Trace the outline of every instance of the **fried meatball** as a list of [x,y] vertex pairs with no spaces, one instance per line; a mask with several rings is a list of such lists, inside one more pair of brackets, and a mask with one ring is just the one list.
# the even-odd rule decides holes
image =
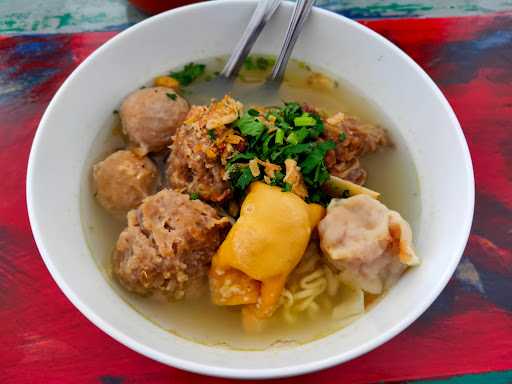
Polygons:
[[159,173],[154,163],[147,157],[140,157],[128,150],[120,150],[110,155],[105,159],[94,165],[93,170],[93,182],[96,198],[103,207],[111,213],[117,216],[124,216],[128,211],[137,207],[142,201],[146,197],[155,193],[159,183]]
[[242,151],[245,147],[245,140],[232,129],[227,126],[241,116],[243,105],[239,102],[227,95],[220,100],[213,100],[209,106],[192,106],[183,125],[176,132],[168,161],[167,176],[169,184],[174,189],[191,193],[198,193],[203,200],[219,203],[227,200],[231,194],[231,189],[225,170],[226,161],[233,153]]
[[148,87],[136,91],[130,94],[123,102],[120,109],[120,114],[123,130],[132,142],[138,145],[146,152],[150,152],[159,151],[169,145],[176,130],[182,123],[188,112],[189,106],[186,100],[174,92],[172,89],[164,87]]
[[[378,126],[370,124],[364,123],[355,117],[347,116],[342,113],[338,113],[324,120],[324,138],[332,140],[336,143],[336,148],[328,152],[326,158],[326,164],[329,171],[333,175],[353,182],[362,185],[366,182],[367,173],[360,165],[359,158],[368,153],[374,152],[383,146],[390,145],[390,141],[385,130]],[[340,134],[343,139],[340,141]]]
[[177,129],[168,162],[167,175],[170,187],[174,189],[191,193],[198,193],[201,199],[214,202],[221,202],[225,200],[229,197],[231,192],[229,182],[224,179],[225,171],[223,167],[216,157],[209,157],[206,151],[201,150],[208,145],[210,141],[207,135],[196,131],[192,126],[184,125]]
[[128,225],[119,236],[113,255],[113,272],[123,286],[129,290],[141,294],[160,292],[172,299],[179,299],[185,296],[197,296],[191,290],[201,285],[197,283],[206,278],[211,258],[223,240],[229,225],[228,219],[220,217],[212,207],[198,200],[190,200],[189,196],[169,189],[165,189],[145,199],[138,209],[128,212]]

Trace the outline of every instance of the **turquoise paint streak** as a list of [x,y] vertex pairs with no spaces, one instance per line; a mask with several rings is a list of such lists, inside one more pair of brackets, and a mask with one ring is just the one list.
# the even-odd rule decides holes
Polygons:
[[130,5],[127,0],[4,0],[0,0],[0,33],[7,34],[32,33],[59,33],[91,31],[120,30],[145,18],[143,14]]
[[467,375],[459,376],[441,380],[426,380],[416,381],[410,384],[478,384],[508,384],[512,383],[512,371],[506,371],[504,372],[495,372],[483,374]]
[[[129,4],[127,0],[0,0],[0,33],[7,34],[36,33],[61,33],[91,31],[121,30],[143,19],[144,15]],[[341,13],[352,18],[413,17],[441,17],[450,16],[473,15],[502,11],[512,11],[512,0],[418,0],[317,0],[317,5],[335,12]]]
[[393,0],[389,1],[367,0],[317,0],[317,5],[344,14],[349,17],[356,18],[409,17],[444,17],[455,16],[474,15],[512,10],[512,0],[454,0],[450,1],[440,0]]

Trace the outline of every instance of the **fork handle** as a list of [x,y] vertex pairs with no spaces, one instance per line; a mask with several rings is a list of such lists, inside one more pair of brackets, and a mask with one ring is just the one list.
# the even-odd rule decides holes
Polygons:
[[282,0],[259,0],[250,20],[246,28],[223,69],[220,75],[229,78],[236,76],[243,63],[253,46],[267,22],[268,22],[279,6]]
[[284,42],[281,50],[272,71],[270,78],[271,81],[280,82],[282,79],[288,62],[295,44],[304,26],[306,20],[311,12],[315,0],[297,0],[286,34]]

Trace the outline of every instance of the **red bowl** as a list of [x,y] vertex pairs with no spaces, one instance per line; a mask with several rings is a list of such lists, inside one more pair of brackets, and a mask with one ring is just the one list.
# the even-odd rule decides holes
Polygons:
[[197,2],[197,0],[129,0],[134,6],[145,13],[153,15],[170,9],[189,4]]

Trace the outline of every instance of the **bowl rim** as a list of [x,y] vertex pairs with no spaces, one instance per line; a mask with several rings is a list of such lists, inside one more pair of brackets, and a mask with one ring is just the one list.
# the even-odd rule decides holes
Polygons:
[[[439,88],[423,69],[410,57],[398,47],[383,36],[354,20],[327,10],[316,7],[312,11],[324,17],[333,18],[342,23],[346,23],[372,38],[376,39],[414,68],[416,72],[430,87],[441,104],[455,130],[457,141],[464,157],[463,167],[466,191],[468,195],[468,206],[461,220],[463,227],[456,253],[449,266],[439,278],[424,299],[423,305],[418,307],[405,318],[396,323],[389,331],[345,353],[334,355],[322,360],[281,368],[238,369],[221,367],[199,363],[159,352],[135,340],[114,325],[104,320],[79,298],[54,265],[45,241],[40,231],[40,224],[35,212],[35,199],[33,189],[35,160],[38,156],[41,138],[44,133],[44,128],[54,108],[63,92],[81,72],[83,68],[92,62],[118,40],[126,38],[133,33],[149,24],[165,18],[170,14],[176,14],[195,8],[202,8],[206,11],[209,7],[226,6],[230,4],[255,3],[256,0],[215,0],[208,2],[201,2],[176,8],[146,19],[117,34],[95,50],[69,75],[52,98],[41,119],[33,140],[28,161],[26,181],[26,201],[31,229],[39,252],[50,274],[62,292],[85,317],[104,332],[123,345],[147,357],[167,365],[199,374],[218,377],[245,379],[260,379],[295,376],[328,368],[346,362],[362,355],[380,346],[403,331],[427,310],[445,287],[453,274],[461,258],[470,234],[474,211],[475,189],[473,167],[468,146],[459,122],[449,103]],[[293,3],[284,1],[289,7]]]

